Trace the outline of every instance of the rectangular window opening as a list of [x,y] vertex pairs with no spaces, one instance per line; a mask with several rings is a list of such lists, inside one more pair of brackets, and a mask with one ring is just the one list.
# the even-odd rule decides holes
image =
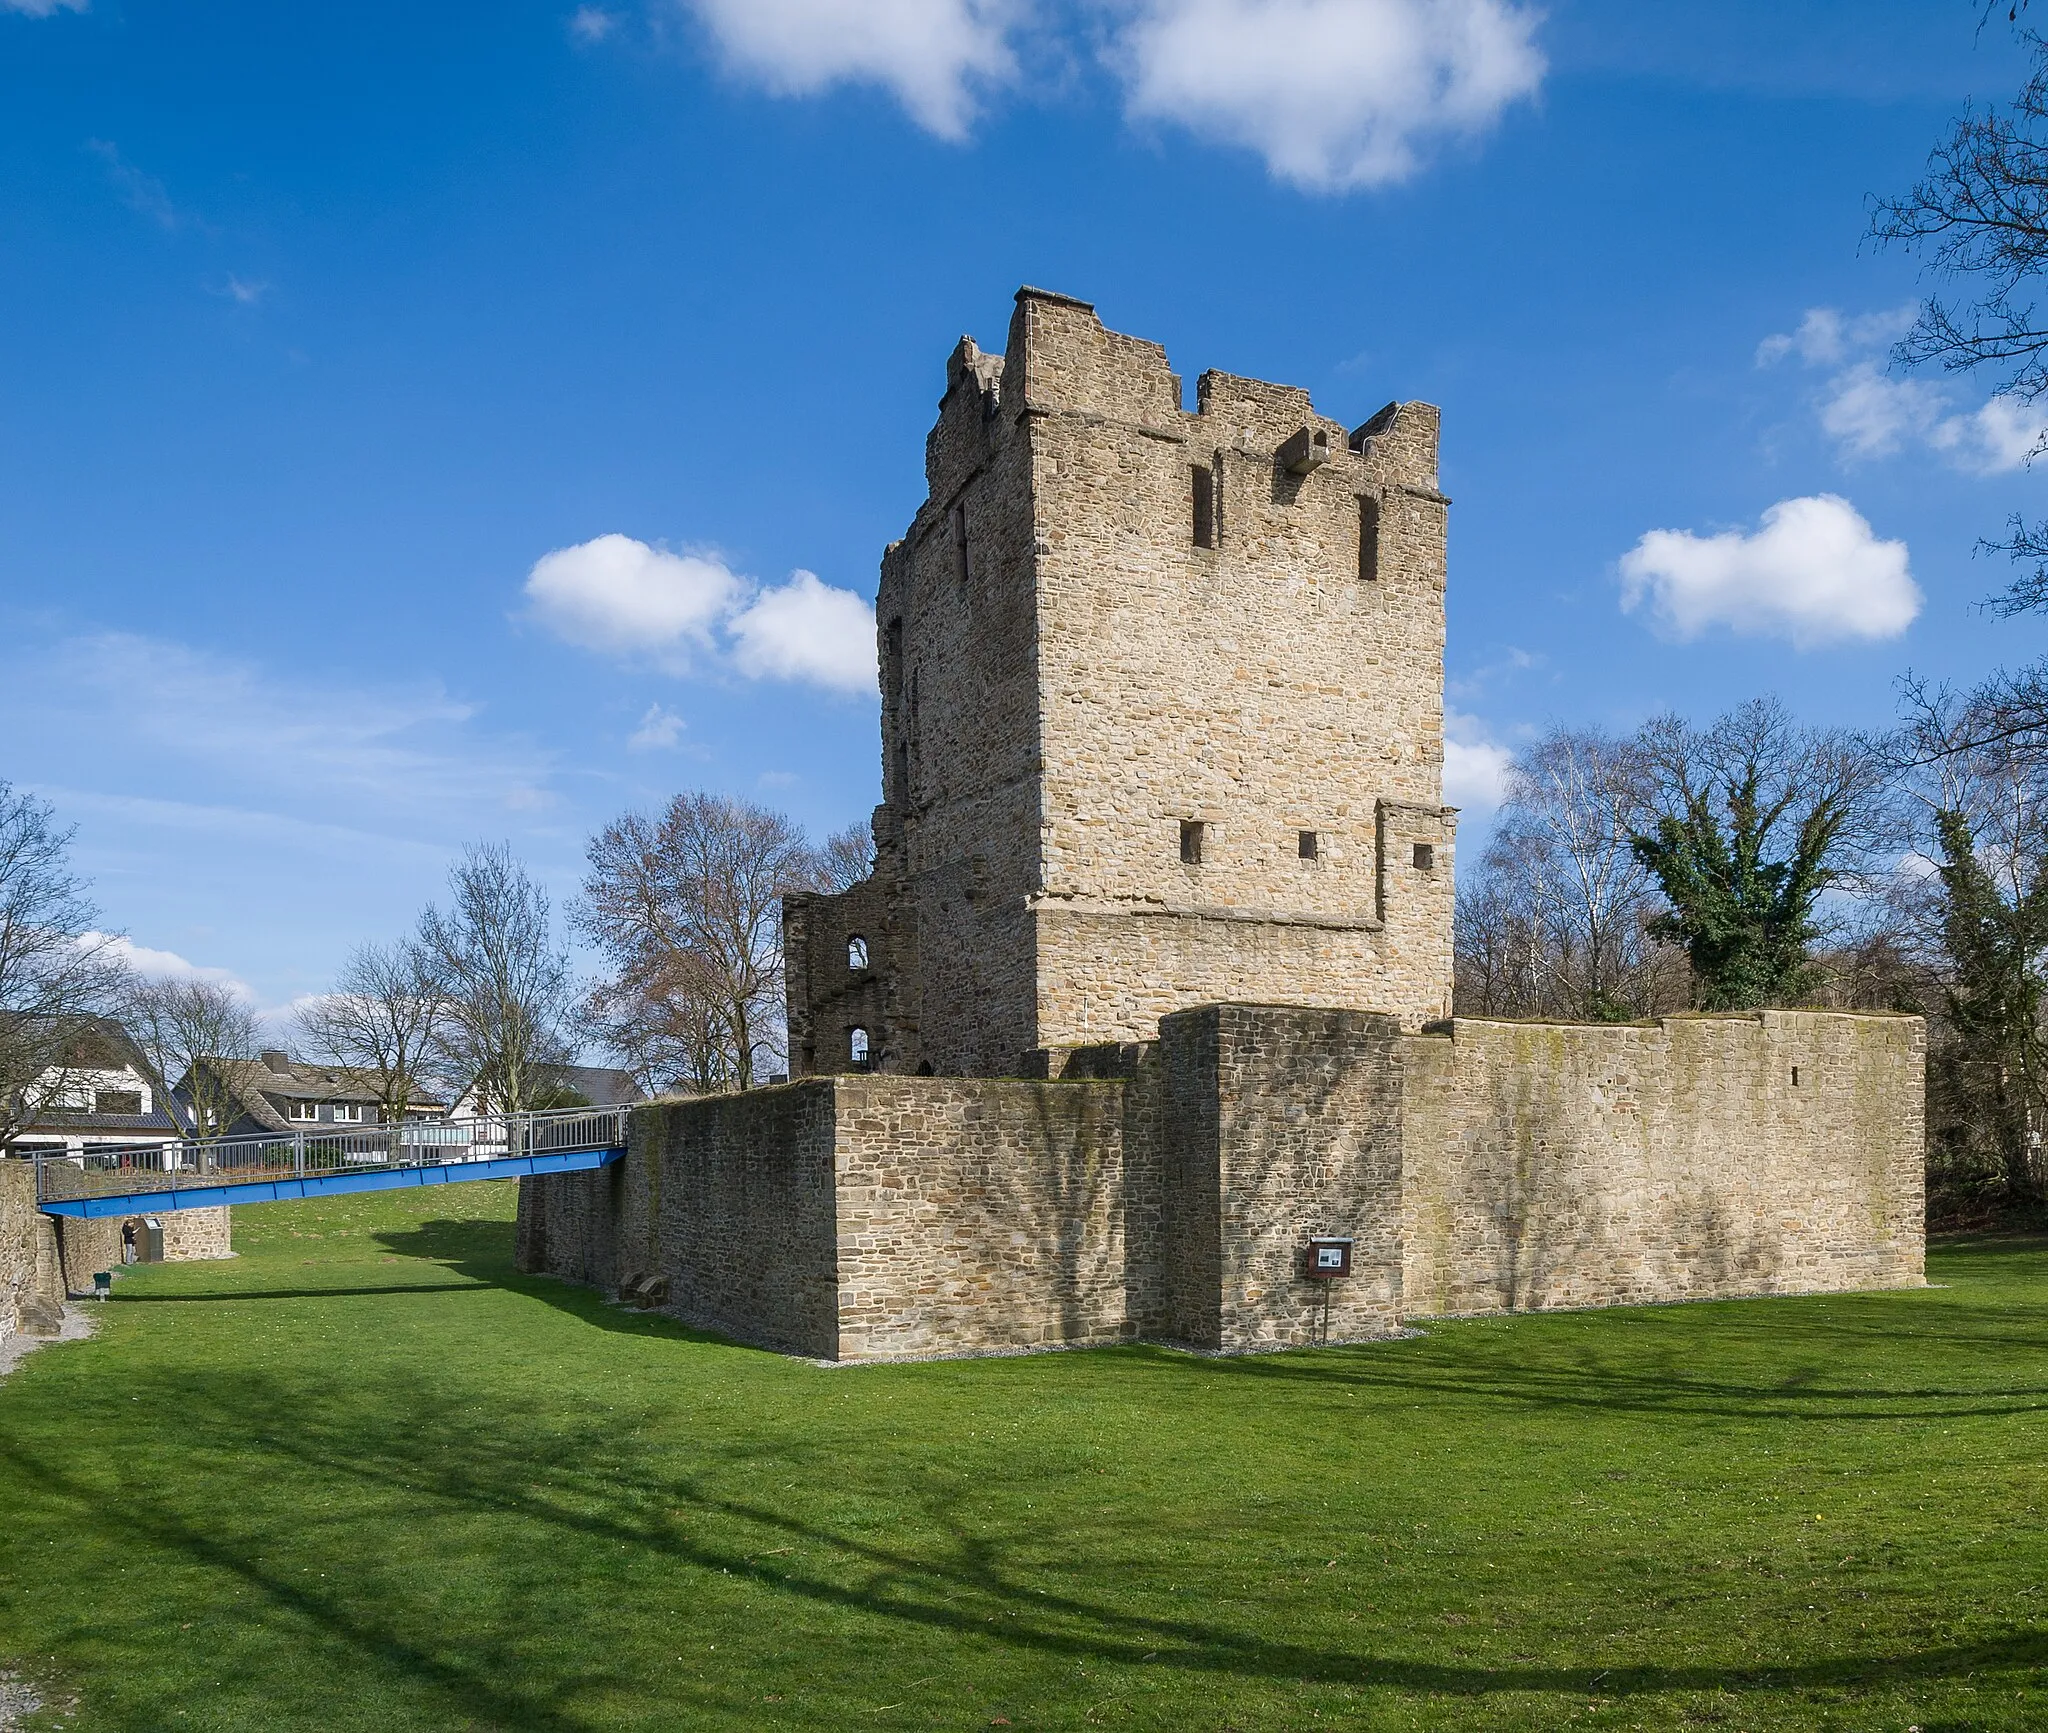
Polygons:
[[1361,581],[1374,583],[1379,577],[1380,504],[1376,497],[1359,496],[1359,531],[1358,574]]
[[1190,470],[1192,509],[1192,541],[1196,548],[1213,548],[1215,543],[1213,470],[1207,465],[1191,465]]
[[1791,1083],[1793,1087],[1798,1087],[1800,1083],[1800,1068],[1796,1065],[1791,1068]]
[[1313,861],[1319,859],[1319,833],[1312,830],[1300,830],[1297,834],[1298,857],[1305,861]]
[[1205,825],[1202,821],[1184,820],[1180,824],[1180,858],[1183,864],[1198,865],[1202,863]]
[[1416,842],[1413,846],[1413,864],[1416,869],[1427,871],[1434,869],[1434,848],[1432,844]]
[[966,523],[964,505],[955,505],[951,515],[951,527],[955,558],[957,580],[964,586],[969,582],[970,570]]

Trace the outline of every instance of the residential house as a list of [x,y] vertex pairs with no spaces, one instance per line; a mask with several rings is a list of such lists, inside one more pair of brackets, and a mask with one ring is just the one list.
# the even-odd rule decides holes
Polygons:
[[63,1051],[61,1062],[45,1069],[26,1091],[31,1111],[12,1148],[17,1156],[59,1153],[74,1155],[176,1143],[188,1133],[189,1119],[173,1092],[165,1087],[144,1054],[116,1019],[98,1017],[84,1020]]
[[[624,1069],[561,1064],[548,1064],[535,1067],[534,1105],[539,1108],[600,1107],[627,1106],[647,1099],[632,1073]],[[453,1110],[453,1118],[474,1117],[486,1112],[478,1086],[473,1083],[460,1095]]]
[[[256,1059],[203,1058],[195,1065],[205,1073],[196,1092],[192,1075],[180,1081],[177,1093],[189,1112],[198,1093],[229,1102],[220,1131],[229,1136],[317,1129],[327,1132],[384,1124],[378,1075],[369,1069],[295,1061],[283,1050],[266,1050]],[[406,1121],[437,1120],[447,1116],[447,1101],[423,1093],[412,1100],[401,1117]]]

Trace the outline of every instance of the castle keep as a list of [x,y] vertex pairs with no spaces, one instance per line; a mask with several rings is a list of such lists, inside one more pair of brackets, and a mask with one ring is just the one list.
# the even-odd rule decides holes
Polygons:
[[1086,302],[1023,289],[1001,357],[958,344],[925,455],[929,497],[883,562],[877,612],[884,780],[871,878],[841,895],[789,897],[784,917],[792,1082],[755,1092],[637,1108],[626,1160],[598,1172],[521,1181],[521,1266],[636,1294],[744,1341],[835,1360],[881,1359],[1148,1339],[1230,1351],[1386,1335],[1404,1319],[1524,1308],[1907,1285],[1923,1280],[1923,1028],[1916,1018],[1774,1011],[1610,1027],[1450,1019],[1453,812],[1440,802],[1446,530],[1434,407],[1396,402],[1348,432],[1293,388],[1207,372],[1191,411],[1160,347],[1106,330]]
[[1231,999],[1395,1011],[1407,1027],[1448,1015],[1454,818],[1441,799],[1446,498],[1437,490],[1437,410],[1392,403],[1354,432],[1316,413],[1305,391],[1214,372],[1201,375],[1193,414],[1160,346],[1108,331],[1085,302],[1022,290],[1003,356],[960,341],[926,450],[928,500],[883,560],[878,602],[884,782],[873,879],[838,898],[791,898],[788,925],[791,1074],[849,1071],[1011,1076],[1048,1048],[1151,1038],[1167,1012]]

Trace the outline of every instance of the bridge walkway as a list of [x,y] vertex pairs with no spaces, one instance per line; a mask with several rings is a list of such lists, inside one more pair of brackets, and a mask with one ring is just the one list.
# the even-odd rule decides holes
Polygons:
[[98,1147],[83,1153],[36,1154],[38,1208],[48,1215],[91,1219],[530,1175],[592,1170],[620,1160],[626,1151],[628,1108],[580,1108],[440,1121],[412,1121],[362,1128],[311,1126],[287,1132],[162,1144]]

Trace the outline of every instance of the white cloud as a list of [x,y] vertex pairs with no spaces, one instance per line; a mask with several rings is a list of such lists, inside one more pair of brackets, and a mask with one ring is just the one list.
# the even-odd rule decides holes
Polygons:
[[1396,182],[1417,171],[1423,145],[1439,137],[1476,135],[1493,126],[1509,105],[1536,92],[1547,66],[1534,41],[1540,14],[1511,0],[1135,0],[1135,14],[1114,34],[1109,58],[1126,82],[1128,111],[1133,117],[1174,121],[1201,135],[1248,147],[1263,156],[1273,176],[1312,190],[1331,191]]
[[1888,377],[1872,361],[1860,361],[1830,378],[1819,402],[1820,425],[1846,457],[1869,458],[1893,455],[1907,438],[1926,438],[1940,417],[1944,394],[1935,386],[1918,379]]
[[1917,303],[1909,302],[1895,308],[1848,318],[1835,308],[1809,308],[1795,332],[1769,336],[1757,347],[1757,365],[1769,366],[1793,352],[1808,366],[1829,365],[1839,362],[1853,349],[1859,351],[1890,344],[1906,333],[1917,315]]
[[49,17],[62,10],[83,12],[87,10],[89,0],[0,0],[0,12],[11,11],[31,17]]
[[1512,751],[1490,738],[1484,724],[1469,715],[1447,710],[1445,724],[1443,796],[1446,803],[1469,812],[1484,812],[1498,807],[1504,795],[1506,777],[1513,758]]
[[241,305],[253,305],[259,302],[272,286],[265,280],[246,280],[229,273],[217,292]]
[[650,705],[627,742],[629,749],[638,751],[670,749],[676,746],[686,725],[681,716],[656,703]]
[[645,657],[680,673],[688,668],[691,649],[709,650],[714,625],[732,611],[746,591],[746,584],[715,558],[674,554],[616,533],[546,554],[533,567],[524,585],[533,617],[556,636],[579,647],[604,653]]
[[871,692],[876,686],[875,624],[871,607],[854,593],[825,585],[811,572],[798,569],[784,585],[764,591],[731,621],[735,665],[746,675],[804,681],[847,693]]
[[620,23],[617,16],[596,6],[582,5],[577,8],[568,21],[568,28],[572,36],[584,43],[593,44],[601,42],[611,35]]
[[782,585],[763,588],[710,555],[677,555],[616,533],[546,555],[533,567],[525,586],[532,616],[555,635],[582,648],[652,664],[674,675],[686,674],[699,664],[720,662],[744,676],[803,682],[847,693],[874,692],[876,680],[873,614],[870,605],[854,593],[825,584],[812,573],[798,569]]
[[2025,466],[2048,445],[2048,415],[2011,397],[1994,396],[1977,410],[1942,418],[1927,435],[1930,445],[1951,455],[1958,465],[1984,475],[2003,473]]
[[729,70],[779,95],[808,96],[843,83],[879,85],[892,93],[921,127],[949,140],[963,137],[975,112],[977,89],[1012,78],[1016,65],[1006,37],[1017,8],[1010,0],[684,0],[711,36]]
[[1841,640],[1895,638],[1916,618],[1922,597],[1911,577],[1905,542],[1877,540],[1866,520],[1844,499],[1832,494],[1781,501],[1764,512],[1758,531],[1699,536],[1687,531],[1649,531],[1620,562],[1623,609],[1630,612],[1647,599],[1662,625],[1678,638],[1690,638],[1717,624],[1743,634],[1783,637],[1802,649]]
[[1791,355],[1806,366],[1832,369],[1815,399],[1820,425],[1845,460],[1889,458],[1911,444],[1944,454],[1954,466],[1984,476],[2024,468],[2048,440],[2048,416],[2019,399],[1997,394],[1975,409],[1954,411],[1952,392],[1936,381],[1888,375],[1872,352],[1897,340],[1911,325],[1918,309],[1911,303],[1885,311],[1848,318],[1835,308],[1809,308],[1795,332],[1770,335],[1757,347],[1756,364],[1767,367]]
[[125,936],[88,932],[81,936],[84,943],[104,948],[135,974],[147,979],[205,982],[226,987],[238,998],[253,1002],[256,996],[251,986],[225,968],[195,964],[177,953],[138,945]]

